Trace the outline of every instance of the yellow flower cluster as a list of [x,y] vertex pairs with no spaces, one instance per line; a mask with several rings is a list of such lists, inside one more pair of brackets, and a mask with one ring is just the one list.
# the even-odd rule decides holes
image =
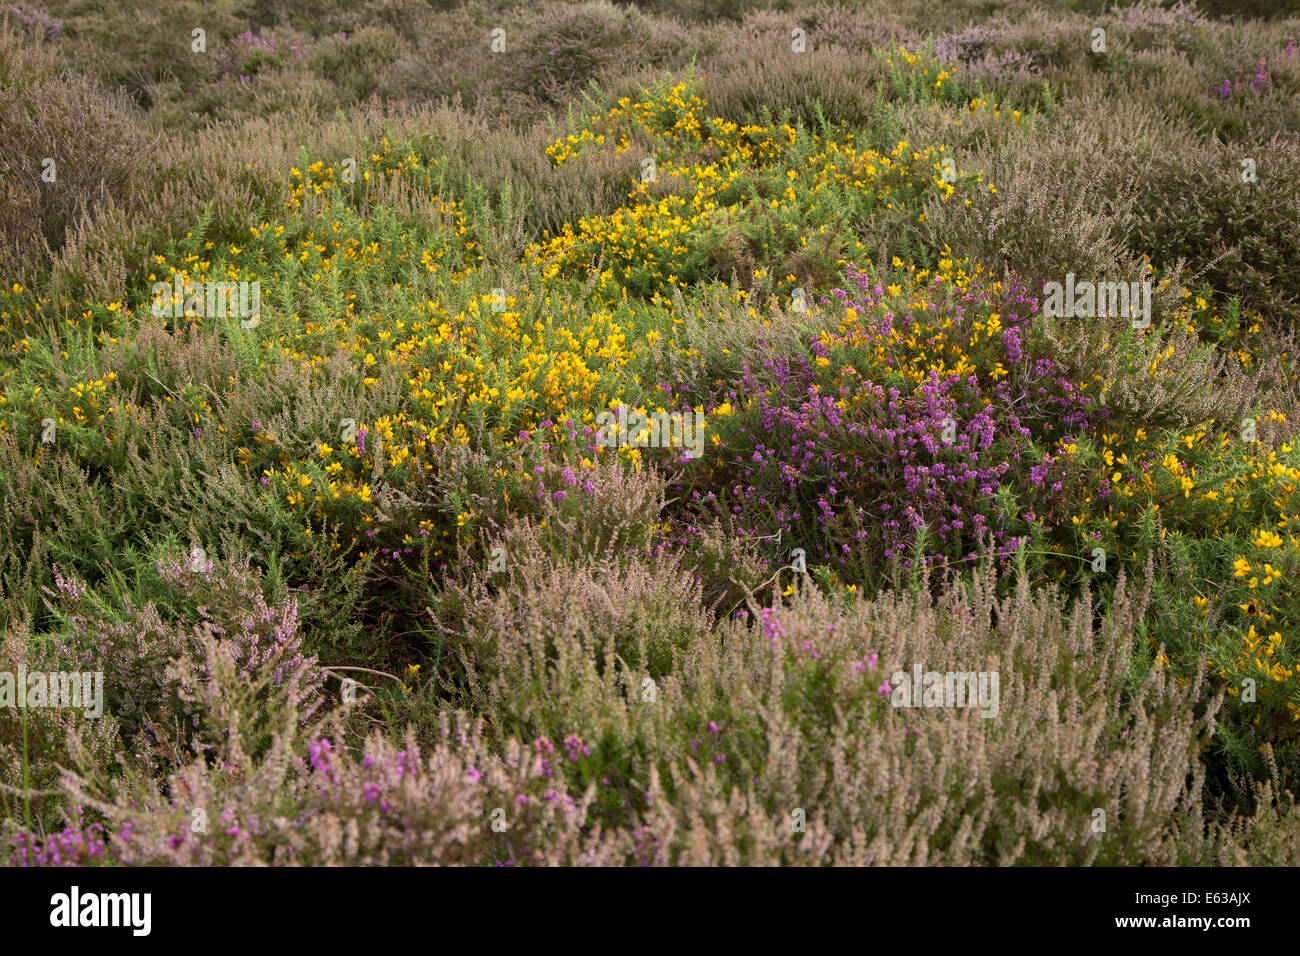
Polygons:
[[[626,97],[606,114],[590,117],[587,127],[547,148],[554,164],[560,166],[589,148],[604,147],[619,155],[639,144],[646,154],[641,158],[641,175],[627,196],[628,202],[608,215],[586,218],[564,226],[559,234],[530,247],[527,253],[546,281],[561,275],[581,278],[598,266],[610,269],[617,284],[656,302],[674,288],[710,278],[729,278],[729,268],[748,255],[754,262],[779,264],[798,255],[808,256],[827,235],[827,227],[849,207],[908,211],[930,190],[948,199],[956,187],[941,177],[943,148],[911,149],[905,139],[884,153],[857,144],[851,132],[832,140],[789,127],[744,126],[707,114],[704,101],[680,84],[664,95],[635,102]],[[797,283],[795,274],[782,274],[776,286],[790,288]],[[730,264],[718,251],[744,243]],[[756,279],[766,275],[766,267],[753,271]]]
[[[527,439],[559,448],[587,447],[597,414],[625,403],[649,415],[666,409],[645,401],[636,364],[661,339],[658,329],[632,329],[657,313],[633,310],[610,268],[591,278],[591,300],[610,304],[594,308],[546,280],[507,290],[484,290],[499,279],[482,271],[481,251],[467,230],[461,205],[432,196],[428,208],[445,228],[417,230],[349,201],[313,204],[304,214],[304,198],[334,190],[340,182],[336,168],[315,163],[292,171],[288,203],[301,217],[278,225],[263,223],[252,229],[248,244],[179,254],[173,263],[158,257],[159,277],[203,280],[216,271],[232,280],[259,279],[267,290],[296,287],[301,310],[277,315],[276,296],[263,292],[265,319],[245,340],[269,362],[290,358],[317,380],[327,377],[331,356],[347,354],[368,392],[394,395],[392,412],[366,420],[346,407],[335,410],[339,419],[352,418],[354,441],[328,433],[303,457],[295,440],[262,427],[234,449],[235,462],[256,472],[304,521],[307,532],[324,522],[354,522],[358,533],[375,526],[380,485],[400,487],[433,470],[432,452],[447,444],[510,449]],[[388,141],[369,159],[386,176],[425,182],[429,164],[412,153],[398,153]],[[404,535],[403,544],[434,532],[430,521]],[[609,451],[636,461],[643,452],[632,447]],[[516,477],[526,485],[533,477],[516,462]],[[462,530],[478,516],[465,512],[456,523]],[[197,327],[212,320],[190,314],[185,323]],[[212,411],[200,404],[196,424]]]
[[[1094,466],[1105,479],[1083,498],[1083,510],[1071,518],[1081,544],[1139,542],[1157,525],[1161,541],[1198,557],[1191,566],[1212,568],[1224,542],[1238,543],[1219,576],[1190,580],[1193,619],[1218,622],[1204,637],[1214,650],[1209,663],[1235,697],[1247,677],[1275,682],[1291,681],[1300,662],[1300,610],[1289,583],[1300,570],[1300,455],[1289,443],[1272,450],[1240,429],[1226,430],[1209,423],[1158,439],[1140,427],[1129,434],[1105,430],[1091,437],[1091,445],[1080,452],[1078,442],[1061,449],[1069,455],[1099,459]],[[1300,721],[1300,679],[1284,687],[1286,711]],[[1258,423],[1285,423],[1283,413],[1270,411]],[[1256,626],[1269,626],[1269,635],[1261,637]],[[1110,494],[1098,494],[1104,484]]]
[[[971,359],[970,350],[1002,335],[1001,315],[996,313],[969,323],[969,331],[957,331],[958,320],[952,310],[936,308],[937,303],[970,288],[972,281],[981,280],[981,287],[991,298],[1003,292],[1003,282],[991,279],[982,265],[953,257],[950,251],[933,270],[907,265],[895,257],[892,265],[899,271],[898,282],[885,287],[890,297],[902,297],[893,307],[911,319],[904,329],[901,322],[892,324],[883,335],[877,325],[880,316],[862,317],[852,308],[847,309],[835,334],[823,333],[818,341],[829,351],[840,349],[869,350],[871,370],[900,376],[915,386],[932,375],[985,375],[991,383],[1009,374],[1000,362],[985,366]],[[845,364],[835,381],[836,387],[847,384],[861,374],[854,361]],[[863,324],[871,320],[872,328]]]

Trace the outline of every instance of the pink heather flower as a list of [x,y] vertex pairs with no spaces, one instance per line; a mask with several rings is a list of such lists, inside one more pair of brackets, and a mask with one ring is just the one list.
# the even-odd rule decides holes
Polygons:
[[1261,59],[1255,76],[1251,84],[1252,89],[1257,93],[1261,92],[1268,78],[1265,70],[1266,61]]
[[779,636],[783,637],[787,636],[785,630],[775,616],[776,612],[775,608],[763,608],[761,614],[763,627],[766,635],[770,640],[773,647],[775,647]]
[[328,755],[332,749],[332,745],[328,739],[322,739],[313,742],[309,747],[310,761],[314,769],[320,771],[329,769]]
[[574,762],[578,761],[579,755],[586,756],[590,756],[590,751],[577,734],[572,734],[564,740],[567,747],[570,760]]
[[878,688],[878,693],[885,696],[891,694],[893,689],[888,680],[885,680]]

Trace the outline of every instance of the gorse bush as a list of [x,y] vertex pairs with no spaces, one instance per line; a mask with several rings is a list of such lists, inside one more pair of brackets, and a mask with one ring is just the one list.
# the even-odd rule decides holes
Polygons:
[[[1300,858],[1300,614],[1292,584],[1300,569],[1296,236],[1300,20],[1247,18],[1193,3],[908,3],[479,2],[263,0],[161,10],[54,1],[15,8],[0,33],[0,862],[16,865],[1294,865]],[[30,693],[17,674],[102,676],[102,714]]]
[[[740,126],[719,117],[704,119],[704,102],[680,84],[653,100],[635,104],[625,98],[605,116],[547,150],[557,167],[592,148],[630,149],[636,132],[646,133],[658,149],[641,160],[642,175],[631,196],[634,201],[606,217],[586,219],[539,246],[535,254],[543,279],[573,271],[580,275],[600,264],[610,265],[614,280],[635,296],[655,299],[675,284],[736,277],[765,291],[784,292],[801,283],[821,285],[844,264],[848,245],[824,235],[851,235],[906,218],[931,193],[948,199],[957,189],[935,176],[942,150],[911,151],[902,139],[886,152],[859,148],[850,134],[842,141],[812,134],[803,127]],[[798,219],[810,206],[819,221],[838,222],[840,230],[821,229],[815,240],[801,233]]]

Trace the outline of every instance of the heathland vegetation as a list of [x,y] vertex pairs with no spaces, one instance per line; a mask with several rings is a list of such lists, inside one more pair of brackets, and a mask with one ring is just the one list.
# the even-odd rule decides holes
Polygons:
[[[7,8],[0,38],[0,861],[16,864],[1290,864],[1300,858],[1300,378],[1300,3],[1065,2],[648,0],[644,3],[267,0],[48,2]],[[56,698],[52,676],[102,674],[102,714]],[[953,701],[953,675],[968,675],[982,705]],[[947,696],[916,695],[927,673],[947,675]]]

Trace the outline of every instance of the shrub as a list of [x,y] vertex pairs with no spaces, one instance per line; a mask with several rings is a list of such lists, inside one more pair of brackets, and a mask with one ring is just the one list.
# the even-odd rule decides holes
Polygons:
[[[221,69],[214,54],[224,40],[243,32],[248,27],[243,0],[219,0],[213,3],[180,0],[163,8],[146,0],[127,0],[115,5],[73,5],[64,10],[64,31],[59,41],[62,53],[82,74],[97,78],[113,89],[121,89],[146,109],[153,103],[149,92],[151,85],[172,77],[183,89],[214,78]],[[206,53],[194,52],[192,30],[198,26],[205,30]]]
[[929,202],[918,231],[928,248],[942,248],[945,244],[991,266],[1013,265],[1016,275],[1035,291],[1048,281],[1064,282],[1065,273],[1135,281],[1146,272],[1139,256],[1125,242],[1136,223],[1139,188],[1133,178],[1153,163],[1155,120],[1134,109],[1100,122],[1069,113],[1031,130],[1015,122],[1004,127],[1000,144],[977,147],[968,157],[958,157],[957,171],[963,175],[978,169],[986,186],[969,194],[970,205]]
[[[271,745],[257,757],[230,744],[172,771],[166,789],[130,768],[115,780],[74,773],[60,783],[67,800],[87,817],[43,840],[18,830],[11,856],[26,863],[630,863],[1070,864],[1209,863],[1241,855],[1247,830],[1202,824],[1200,753],[1212,729],[1215,705],[1196,716],[1197,681],[1181,686],[1159,668],[1138,676],[1131,669],[1134,635],[1147,598],[1118,582],[1109,614],[1096,632],[1087,602],[1071,612],[1058,595],[1017,586],[1002,600],[987,572],[939,600],[899,594],[873,602],[829,600],[806,586],[793,590],[790,599],[725,624],[707,652],[681,656],[650,698],[605,686],[614,670],[563,650],[584,626],[567,626],[563,584],[548,598],[533,578],[531,620],[559,640],[557,659],[544,654],[525,673],[506,666],[501,680],[516,696],[492,703],[542,725],[568,724],[564,738],[544,734],[530,742],[486,737],[479,722],[450,710],[437,720],[428,745],[408,734],[401,746],[374,734],[353,750],[341,715],[315,732],[303,728],[293,682],[266,715]],[[916,709],[893,706],[891,682],[914,667],[999,672],[1003,692],[992,720],[968,708]],[[206,637],[199,660],[210,677],[194,701],[226,724],[229,708],[253,706],[218,643]],[[1274,805],[1269,791],[1255,819],[1260,855],[1294,855],[1289,797]],[[501,662],[528,660],[531,653],[505,643]],[[270,662],[251,671],[254,686],[269,684]],[[802,809],[807,827],[791,826]]]
[[690,492],[700,507],[742,516],[742,535],[769,538],[781,530],[791,535],[781,548],[801,547],[848,583],[871,582],[876,569],[893,562],[908,568],[918,540],[929,561],[969,562],[984,547],[1005,555],[1016,550],[1029,527],[1017,519],[1022,508],[1028,522],[1051,508],[1054,496],[1052,443],[1088,423],[1091,403],[1050,361],[1034,354],[1029,343],[1033,304],[1023,288],[990,283],[949,259],[931,281],[926,273],[877,279],[850,271],[862,297],[835,290],[847,310],[838,330],[812,336],[805,356],[766,359],[761,368],[743,368],[738,388],[714,399],[736,409],[723,428],[718,458],[682,474],[685,487],[719,488],[718,496]]
[[1239,296],[1247,309],[1256,308],[1274,322],[1288,324],[1300,300],[1300,279],[1293,265],[1300,256],[1295,229],[1295,211],[1300,203],[1300,150],[1294,143],[1278,142],[1254,151],[1258,179],[1253,183],[1242,182],[1241,150],[1209,141],[1192,150],[1163,151],[1144,179],[1132,243],[1161,267],[1183,258],[1221,296]]
[[879,113],[887,72],[884,64],[834,46],[815,47],[811,35],[806,53],[792,53],[788,29],[759,39],[742,39],[724,48],[705,64],[701,81],[708,101],[719,114],[751,125],[783,120],[815,127],[820,120],[855,127],[870,127]]
[[[117,722],[111,713],[96,714],[81,707],[32,707],[10,702],[0,708],[0,808],[5,818],[42,831],[59,826],[59,800],[50,800],[62,769],[73,764],[74,755],[82,757],[87,766],[106,770],[119,743]],[[47,642],[35,636],[21,622],[9,627],[0,642],[0,674],[14,683],[12,690],[18,694],[26,693],[20,677],[38,672],[53,673],[61,671],[93,672],[94,667],[77,660],[59,661]],[[93,694],[80,699],[93,700]]]
[[57,251],[80,218],[112,198],[120,203],[138,199],[138,192],[147,187],[148,173],[142,175],[140,160],[150,145],[137,123],[133,106],[123,95],[104,89],[89,78],[64,70],[52,46],[28,46],[8,26],[0,29],[0,135],[0,178],[6,185],[0,208],[0,230],[6,238],[0,252],[0,269],[15,276],[26,266],[45,265],[51,249]]
[[632,66],[674,68],[683,65],[683,52],[687,39],[685,32],[668,21],[647,18],[630,9],[621,10],[608,2],[551,5],[528,17],[519,33],[507,32],[508,55],[496,80],[503,91],[528,95],[549,107],[564,106],[580,90],[615,67],[621,72]]

